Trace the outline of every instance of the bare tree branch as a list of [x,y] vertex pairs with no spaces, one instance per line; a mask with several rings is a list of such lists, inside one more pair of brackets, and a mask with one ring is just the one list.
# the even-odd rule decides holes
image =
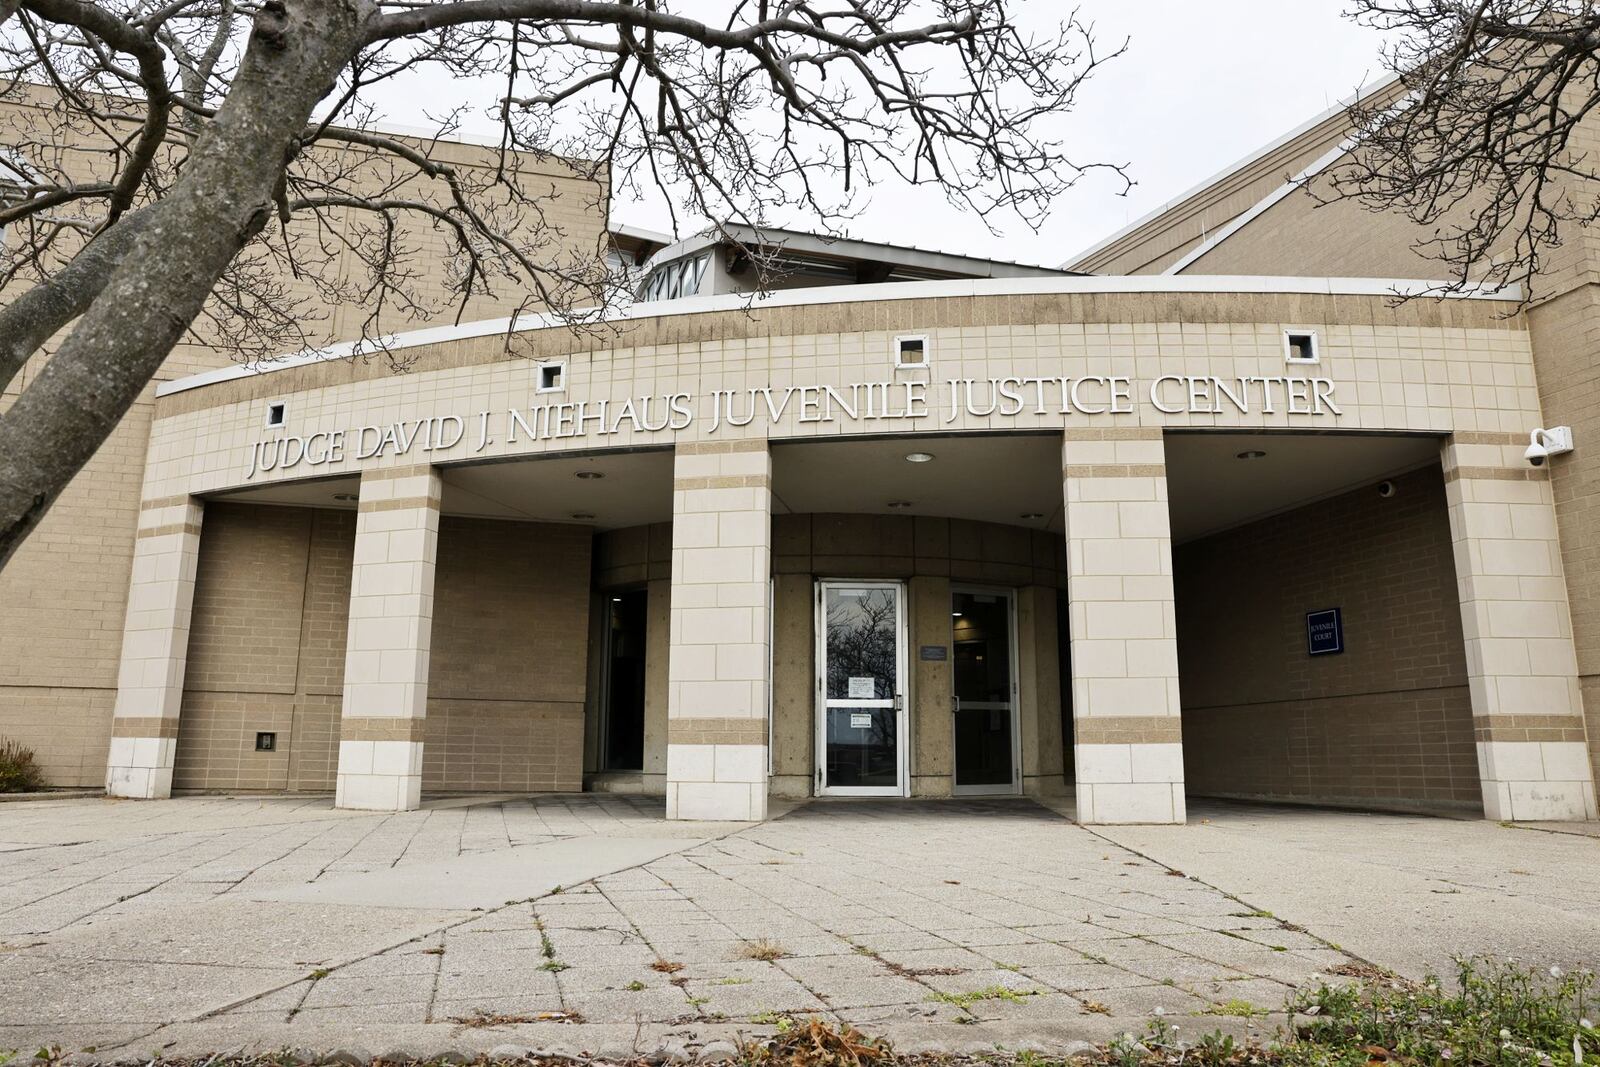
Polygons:
[[1351,108],[1352,151],[1322,182],[1308,185],[1322,201],[1351,200],[1374,212],[1400,212],[1419,228],[1414,251],[1444,267],[1443,292],[1520,284],[1526,301],[1536,299],[1547,254],[1578,228],[1600,218],[1600,177],[1581,132],[1600,103],[1600,9],[1585,0],[1356,0],[1353,15],[1389,36],[1383,62],[1400,80],[1395,95],[1360,101]]
[[[180,341],[248,363],[347,340],[406,369],[385,340],[405,324],[538,308],[580,330],[607,329],[597,311],[622,295],[603,229],[613,198],[663,197],[675,218],[713,226],[799,221],[836,233],[865,206],[868,191],[884,180],[937,186],[958,208],[993,224],[1001,212],[1035,226],[1065,190],[1101,170],[1128,187],[1120,166],[1076,161],[1065,149],[1064,121],[1084,80],[1109,58],[1074,11],[1037,36],[1022,29],[1007,0],[838,0],[824,8],[799,0],[696,0],[681,12],[658,0],[0,0],[0,151],[26,163],[27,181],[0,198],[0,383],[38,366],[0,422],[0,566],[14,551]],[[379,130],[383,86],[436,76],[490,87],[498,148],[448,143],[465,117],[459,109],[431,116],[432,134],[407,137]],[[758,241],[746,251],[764,285],[770,252]]]

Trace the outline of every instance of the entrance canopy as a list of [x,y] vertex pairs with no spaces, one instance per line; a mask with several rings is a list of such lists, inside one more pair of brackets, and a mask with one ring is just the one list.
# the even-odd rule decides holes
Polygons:
[[[901,514],[962,519],[1064,533],[1060,434],[1055,432],[852,438],[773,443],[773,514]],[[1181,544],[1438,461],[1439,437],[1417,434],[1226,433],[1193,431],[1168,433],[1165,445],[1173,541]],[[467,517],[582,524],[603,531],[670,521],[672,510],[672,452],[657,449],[559,455],[442,468],[442,514]],[[275,483],[221,495],[222,500],[355,510],[360,476]]]

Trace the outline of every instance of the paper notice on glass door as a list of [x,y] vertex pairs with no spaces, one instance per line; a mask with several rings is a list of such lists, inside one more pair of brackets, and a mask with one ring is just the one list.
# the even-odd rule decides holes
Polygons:
[[875,695],[875,679],[871,677],[849,677],[848,682],[848,699],[873,699]]

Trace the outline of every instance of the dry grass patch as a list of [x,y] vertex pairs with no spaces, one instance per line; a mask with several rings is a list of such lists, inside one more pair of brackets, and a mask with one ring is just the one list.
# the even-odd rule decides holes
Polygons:
[[791,955],[782,945],[767,939],[759,939],[745,944],[740,954],[747,959],[770,962]]
[[888,1042],[880,1038],[869,1038],[848,1025],[840,1029],[815,1018],[804,1020],[781,1017],[778,1021],[780,1032],[769,1040],[748,1043],[744,1049],[744,1061],[757,1067],[870,1067],[898,1062]]

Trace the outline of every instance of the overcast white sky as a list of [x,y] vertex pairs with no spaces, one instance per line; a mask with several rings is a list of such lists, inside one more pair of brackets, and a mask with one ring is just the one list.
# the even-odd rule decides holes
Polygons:
[[[1353,93],[1358,86],[1379,76],[1377,34],[1342,17],[1347,0],[1081,0],[1081,14],[1096,24],[1098,39],[1107,44],[1129,37],[1129,52],[1100,71],[1083,90],[1074,122],[1073,150],[1082,158],[1126,162],[1137,185],[1123,197],[1112,178],[1088,178],[1059,202],[1043,230],[1036,234],[1014,219],[1001,219],[1008,231],[997,236],[931,191],[878,186],[869,210],[847,227],[853,237],[1055,266]],[[666,230],[671,225],[665,212],[645,205],[616,204],[614,221]],[[417,95],[415,91],[390,102],[389,122],[416,123]],[[1057,10],[1067,0],[1012,0],[1029,21]],[[679,0],[679,10],[692,15],[698,0]]]
[[[1353,93],[1362,83],[1380,77],[1378,34],[1343,17],[1346,0],[1083,0],[1082,9],[1106,39],[1130,37],[1129,52],[1097,74],[1082,95],[1077,116],[1086,150],[1098,158],[1128,162],[1136,185],[1125,197],[1113,195],[1109,181],[1088,180],[1067,196],[1039,235],[1025,229],[996,239],[979,227],[953,220],[948,233],[966,249],[1001,258],[1055,264],[1101,240]],[[879,236],[890,240],[891,224]]]
[[1377,34],[1342,17],[1345,0],[1083,0],[1082,12],[1093,19],[1103,41],[1130,37],[1129,52],[1097,73],[1082,94],[1075,120],[1084,157],[1127,162],[1136,185],[1124,198],[1108,178],[1088,178],[1061,201],[1037,235],[1018,223],[999,238],[932,195],[919,204],[917,194],[879,197],[883,205],[853,228],[861,237],[1054,265],[1095,243],[1351,94],[1362,82],[1379,76]]

